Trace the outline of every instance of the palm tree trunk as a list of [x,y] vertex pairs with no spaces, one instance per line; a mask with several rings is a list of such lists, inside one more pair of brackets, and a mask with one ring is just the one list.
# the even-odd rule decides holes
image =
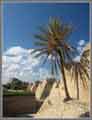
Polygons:
[[63,63],[61,63],[61,71],[64,84],[65,92],[65,96],[66,96],[64,100],[65,101],[67,101],[71,99],[71,98],[68,91],[66,80],[64,67]]
[[76,90],[77,94],[76,92],[77,98],[79,101],[79,84],[78,77],[78,73],[77,69],[75,73],[76,85]]
[[76,80],[76,84],[77,90],[77,98],[79,101],[79,85],[78,80]]
[[61,67],[60,65],[61,69],[60,68],[62,76],[62,77],[64,84],[65,93],[65,97],[64,102],[65,102],[71,99],[71,98],[68,91],[66,80],[64,67],[64,61],[61,53],[58,49],[58,51],[60,58],[60,63]]

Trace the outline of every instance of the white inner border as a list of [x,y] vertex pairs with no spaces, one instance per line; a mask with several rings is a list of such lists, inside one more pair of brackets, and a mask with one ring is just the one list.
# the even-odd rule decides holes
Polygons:
[[[20,4],[25,3],[25,4],[28,3],[54,3],[52,4],[57,3],[89,3],[89,18],[90,16],[89,23],[89,32],[90,30],[89,35],[90,33],[89,37],[90,35],[90,40],[89,41],[91,45],[91,49],[92,47],[92,39],[91,41],[92,38],[91,33],[92,35],[91,30],[91,26],[92,28],[91,23],[92,18],[91,20],[92,14],[92,1],[90,0],[56,0],[58,1],[52,0],[1,0],[0,4],[1,4],[0,8],[1,6],[1,12],[0,10],[1,14],[1,17],[2,15],[1,20],[1,24],[2,22],[1,27],[1,31],[3,31],[3,4],[10,3],[8,4],[12,4],[17,3],[17,4],[22,3]],[[90,67],[91,65],[90,71],[90,90],[89,95],[90,93],[89,98],[90,106],[89,104],[90,113],[90,117],[88,119],[91,117],[92,117],[92,92],[91,94],[92,88],[92,82],[91,78],[92,72],[92,64],[91,64],[92,62],[90,62]],[[16,117],[18,118],[13,117],[15,118],[11,117],[7,117],[7,120],[10,119],[8,120],[13,119],[13,120],[16,119],[14,120],[19,119],[23,119],[21,120],[25,119],[23,120],[28,119],[35,119],[33,118],[27,118],[25,117],[21,118],[23,117],[20,118]],[[3,99],[2,94],[2,85],[1,87],[1,94],[0,92],[1,96],[0,99],[1,105],[1,116],[2,114],[3,109],[2,108],[3,108],[2,103]],[[3,36],[1,33],[2,37],[1,35],[1,40],[0,43],[1,41],[1,46],[3,46],[4,43],[3,42]],[[90,55],[91,61],[92,59],[92,55]],[[83,119],[84,120],[84,118],[76,118],[79,119]],[[1,53],[3,49],[3,47],[1,49]],[[2,118],[3,120],[3,117]]]

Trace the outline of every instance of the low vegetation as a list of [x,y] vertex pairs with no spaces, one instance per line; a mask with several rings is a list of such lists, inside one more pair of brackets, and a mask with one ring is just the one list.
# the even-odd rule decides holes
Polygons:
[[30,95],[34,96],[34,93],[30,92],[29,93],[26,89],[28,85],[28,83],[23,82],[20,80],[16,78],[12,78],[12,81],[4,85],[3,86],[3,95],[6,96],[23,96]]
[[6,96],[28,96],[26,95],[34,96],[34,94],[30,92],[25,91],[23,90],[24,91],[18,90],[14,90],[8,89],[10,90],[4,90],[3,95]]

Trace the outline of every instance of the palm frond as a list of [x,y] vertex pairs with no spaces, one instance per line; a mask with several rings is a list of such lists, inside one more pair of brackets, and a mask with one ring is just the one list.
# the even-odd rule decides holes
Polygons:
[[48,41],[48,39],[47,35],[43,34],[37,34],[33,36],[35,37],[35,38],[40,40],[41,41]]
[[39,29],[42,34],[47,35],[48,34],[48,30],[47,27],[41,26],[39,26]]
[[66,55],[65,59],[69,61],[67,62],[71,61],[72,63],[72,57],[71,52],[65,49],[64,48],[65,53],[64,54]]
[[58,75],[58,67],[56,59],[55,60],[54,66],[56,75]]
[[60,61],[58,57],[56,57],[56,60],[58,68],[61,69],[61,66]]
[[89,75],[87,70],[81,63],[81,66],[82,70],[87,77],[89,81]]
[[35,54],[33,53],[39,52],[45,50],[47,50],[47,48],[38,48],[40,49],[37,48],[33,50],[29,53],[31,54]]
[[59,21],[60,20],[54,19],[49,23],[49,30],[51,34],[52,32],[53,37],[56,38],[60,38],[60,29],[61,25]]
[[47,47],[48,42],[46,41],[47,42],[43,41],[36,41],[34,44],[38,46],[43,46]]
[[63,25],[63,31],[61,33],[61,40],[65,40],[66,37],[69,36],[72,31],[72,30],[71,26],[67,25]]
[[90,50],[88,50],[90,49],[86,50],[83,52],[81,57],[85,57],[89,56],[89,54]]
[[43,65],[47,62],[48,58],[49,55],[47,54],[44,59],[41,65]]
[[52,63],[51,61],[51,75],[54,76],[55,75],[54,72],[54,64],[52,59],[51,58]]
[[80,79],[84,88],[86,88],[85,81],[84,77],[83,79],[83,74],[81,70],[79,68]]
[[35,55],[33,56],[36,58],[37,58],[45,54],[47,54],[47,50],[43,51],[41,51]]

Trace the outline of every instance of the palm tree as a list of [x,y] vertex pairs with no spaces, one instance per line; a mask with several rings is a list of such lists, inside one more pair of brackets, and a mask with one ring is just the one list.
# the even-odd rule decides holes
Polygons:
[[43,28],[45,27],[40,27],[40,33],[35,35],[35,37],[37,40],[35,43],[35,44],[38,48],[32,51],[32,53],[38,53],[34,56],[37,57],[46,55],[45,56],[45,58],[43,63],[47,62],[50,55],[50,60],[53,62],[51,64],[52,68],[52,74],[54,71],[58,72],[58,69],[59,67],[62,75],[63,83],[64,81],[65,95],[66,96],[64,100],[65,101],[66,101],[72,98],[70,96],[69,94],[66,81],[64,65],[65,65],[65,61],[70,60],[71,60],[71,55],[73,54],[74,50],[74,48],[70,46],[69,42],[67,38],[69,38],[69,36],[72,31],[71,26],[65,24],[61,24],[61,22],[57,19],[52,19],[49,23],[47,27]]
[[89,64],[89,59],[88,61],[87,57],[89,53],[88,49],[87,51],[84,51],[81,56],[80,61],[72,61],[71,64],[67,65],[70,66],[67,68],[71,69],[71,81],[73,77],[74,82],[76,83],[77,95],[77,99],[79,99],[79,87],[80,83],[79,85],[79,80],[81,80],[81,82],[84,88],[87,88],[88,87],[87,82],[87,78],[89,80],[88,68]]
[[79,99],[79,81],[80,79],[82,83],[84,88],[87,88],[87,77],[89,80],[89,76],[86,69],[85,68],[80,62],[74,62],[73,61],[71,70],[72,74],[72,78],[74,75],[74,80],[76,84],[77,94],[77,99]]

